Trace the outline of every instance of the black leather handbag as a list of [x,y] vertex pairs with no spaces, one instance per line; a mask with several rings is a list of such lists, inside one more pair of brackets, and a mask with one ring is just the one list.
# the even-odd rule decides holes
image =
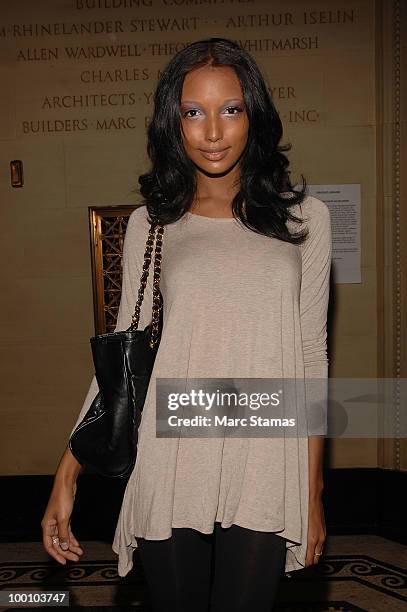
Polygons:
[[[149,383],[161,337],[163,321],[163,299],[159,287],[161,267],[163,226],[155,222],[150,225],[144,257],[144,261],[137,301],[130,326],[127,330],[97,335],[90,339],[96,378],[98,383],[99,391],[85,416],[72,433],[68,443],[71,452],[80,464],[90,466],[99,474],[109,477],[128,478],[134,467],[137,454],[138,432]],[[152,322],[142,330],[137,329],[151,261],[151,254],[155,241],[153,289]]]

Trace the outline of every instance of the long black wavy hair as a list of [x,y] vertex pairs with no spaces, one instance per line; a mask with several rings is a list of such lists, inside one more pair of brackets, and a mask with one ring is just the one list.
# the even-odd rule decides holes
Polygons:
[[291,234],[286,224],[288,220],[298,223],[302,221],[289,211],[290,207],[303,201],[306,194],[306,182],[302,175],[302,190],[294,189],[290,181],[289,162],[283,151],[291,150],[291,144],[279,145],[284,129],[259,68],[253,58],[234,41],[224,38],[207,38],[190,44],[176,54],[164,68],[155,90],[153,115],[147,130],[147,152],[152,164],[151,170],[139,176],[140,192],[144,199],[142,205],[146,205],[150,220],[164,225],[179,220],[191,206],[196,192],[196,167],[186,152],[182,141],[180,106],[184,78],[192,69],[208,64],[215,66],[227,66],[234,69],[240,82],[248,116],[249,126],[247,145],[239,161],[240,173],[240,189],[232,200],[232,213],[247,227],[255,232],[295,244],[300,244],[305,240],[308,230]]

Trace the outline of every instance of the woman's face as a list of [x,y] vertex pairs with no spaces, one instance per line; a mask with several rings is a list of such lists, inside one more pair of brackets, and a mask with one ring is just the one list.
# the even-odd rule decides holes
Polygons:
[[229,67],[215,67],[208,65],[189,72],[185,77],[183,86],[180,110],[183,143],[188,156],[204,173],[215,174],[225,173],[232,169],[238,161],[247,143],[249,124],[239,80],[234,70]]

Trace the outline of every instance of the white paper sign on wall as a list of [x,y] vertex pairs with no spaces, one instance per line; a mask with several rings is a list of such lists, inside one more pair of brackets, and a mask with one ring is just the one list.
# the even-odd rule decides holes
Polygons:
[[361,250],[360,227],[361,203],[361,184],[320,185],[308,185],[308,193],[313,196],[325,202],[329,207],[331,219],[332,239],[333,251],[332,255],[333,279],[335,283],[361,283]]

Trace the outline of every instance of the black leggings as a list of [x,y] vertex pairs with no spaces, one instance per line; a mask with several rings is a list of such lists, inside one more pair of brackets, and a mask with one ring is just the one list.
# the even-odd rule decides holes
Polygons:
[[286,552],[286,539],[271,532],[260,532],[233,525],[228,528],[222,528],[220,523],[215,523],[214,534],[205,534],[190,528],[172,528],[172,535],[169,539],[156,541],[137,538],[138,549],[149,589],[153,612],[228,612],[271,612],[279,581],[284,571]]

